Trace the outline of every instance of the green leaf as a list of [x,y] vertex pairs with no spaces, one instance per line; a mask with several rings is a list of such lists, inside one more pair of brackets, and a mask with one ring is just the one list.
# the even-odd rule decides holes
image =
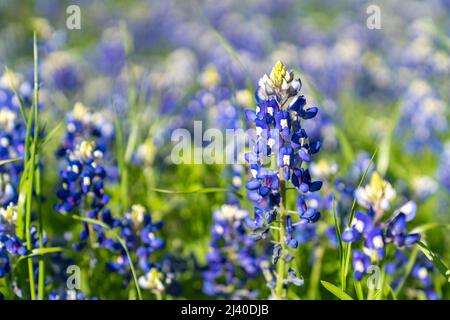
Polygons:
[[116,237],[119,242],[123,248],[126,253],[133,278],[137,294],[139,300],[142,300],[142,296],[139,284],[135,270],[132,262],[131,257],[125,242],[124,241],[119,235],[116,235]]
[[[346,287],[346,281],[350,263],[351,249],[352,243],[347,243],[343,251],[343,256],[344,262],[341,266],[341,285],[344,290]],[[370,168],[377,153],[378,149],[376,149],[373,154],[358,184],[358,188],[361,187]],[[354,218],[356,206],[356,198],[354,198],[350,212],[350,218],[348,223],[348,227],[350,227]]]
[[63,250],[63,248],[59,247],[52,247],[48,248],[41,248],[33,249],[30,254],[23,256],[20,257],[16,262],[16,264],[26,259],[36,256],[40,256],[52,253],[62,252]]
[[397,300],[397,296],[393,289],[392,288],[388,283],[385,283],[385,291],[387,291],[390,295],[392,300]]
[[437,223],[428,223],[423,225],[422,225],[415,228],[410,231],[410,233],[424,233],[431,230],[439,228],[445,228],[450,229],[450,225],[448,224],[444,224],[444,225]]
[[23,160],[20,158],[10,158],[12,159],[2,160],[0,162],[0,166],[2,166],[9,163]]
[[353,298],[348,294],[344,291],[339,288],[333,284],[323,280],[321,280],[321,282],[322,286],[330,292],[341,300],[353,300]]
[[377,169],[380,174],[384,176],[389,166],[391,149],[392,140],[394,135],[394,130],[399,120],[401,113],[403,104],[399,102],[395,108],[393,115],[390,118],[388,125],[388,130],[380,145],[380,150],[377,163],[378,164]]
[[[376,149],[372,155],[372,156],[359,182],[358,187],[358,188],[361,187],[369,170],[378,151],[378,149]],[[356,198],[354,198],[350,212],[350,218],[348,224],[349,228],[351,225],[355,214],[356,202]]]
[[62,121],[58,123],[50,132],[46,134],[44,139],[43,140],[40,144],[39,146],[40,148],[49,142],[53,137],[59,130],[64,123],[63,121]]
[[343,271],[344,261],[344,257],[343,244],[341,236],[340,221],[339,221],[336,209],[336,204],[335,199],[333,194],[332,203],[333,215],[336,232],[336,233],[338,240],[338,253],[340,261],[341,271],[341,289],[345,291],[345,279],[343,278],[344,274],[342,271]]
[[431,251],[425,243],[419,240],[418,244],[419,248],[422,252],[434,265],[450,284],[450,271],[448,267],[435,253]]
[[357,279],[353,279],[353,280],[355,291],[359,300],[364,300],[364,295],[362,287],[361,282],[356,280]]
[[116,141],[116,145],[117,159],[120,178],[120,196],[121,204],[122,208],[126,210],[128,207],[129,192],[128,183],[128,168],[125,159],[125,150],[123,132],[121,124],[118,115],[115,119]]
[[233,192],[233,190],[226,188],[212,187],[210,188],[204,188],[193,190],[172,190],[157,188],[151,188],[151,190],[156,192],[170,194],[187,194],[206,193],[227,192]]
[[99,220],[83,217],[75,215],[71,215],[69,216],[75,220],[81,221],[90,224],[92,224],[100,226],[106,229],[110,229],[110,227],[106,224]]

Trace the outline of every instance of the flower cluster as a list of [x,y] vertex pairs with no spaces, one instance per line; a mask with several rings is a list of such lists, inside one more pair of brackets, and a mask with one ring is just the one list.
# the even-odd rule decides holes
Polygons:
[[76,209],[84,210],[92,209],[87,214],[89,218],[97,218],[98,214],[105,206],[109,202],[109,197],[105,192],[104,185],[104,181],[106,174],[104,167],[99,164],[103,154],[102,150],[97,147],[95,142],[91,141],[83,141],[66,155],[67,167],[59,173],[62,180],[62,187],[58,190],[57,195],[61,202],[56,205],[56,208],[59,213],[69,213]]
[[[99,115],[89,113],[81,103],[77,103],[72,113],[67,120],[67,131],[57,155],[65,157],[65,167],[60,171],[61,185],[57,192],[57,196],[60,201],[55,206],[57,213],[66,214],[77,211],[86,218],[95,219],[106,218],[111,215],[110,211],[106,206],[109,201],[109,196],[105,191],[105,180],[108,172],[102,164],[103,158],[110,146],[113,132],[111,128]],[[101,226],[90,226],[83,221],[83,228],[79,236],[79,242],[74,245],[74,249],[81,250],[87,243],[89,237],[95,229],[97,237],[96,242],[106,247],[112,246],[111,242],[104,236]]]
[[358,203],[367,209],[367,212],[357,211],[351,223],[351,227],[344,231],[342,235],[342,240],[346,242],[351,242],[355,243],[363,240],[363,251],[353,250],[353,260],[354,276],[357,280],[361,280],[366,273],[369,266],[372,262],[383,260],[386,256],[386,244],[392,244],[401,249],[416,243],[420,240],[420,234],[415,233],[410,235],[407,231],[407,222],[414,218],[416,211],[416,206],[414,202],[410,201],[394,212],[392,216],[386,221],[381,221],[385,212],[390,209],[390,202],[395,195],[395,191],[389,183],[381,178],[377,172],[373,172],[370,183],[364,187],[358,188],[355,193]]
[[[255,207],[255,215],[254,219],[247,218],[247,224],[253,231],[252,237],[257,240],[266,237],[270,229],[270,224],[281,220],[281,243],[274,245],[272,262],[276,263],[281,258],[287,261],[292,260],[292,256],[287,253],[285,246],[297,249],[298,243],[295,234],[296,225],[304,223],[315,223],[320,217],[320,212],[314,208],[308,206],[305,195],[320,190],[323,182],[313,180],[308,168],[302,168],[303,163],[310,163],[312,155],[318,152],[320,148],[320,141],[311,142],[305,130],[302,126],[302,121],[314,118],[318,111],[317,107],[306,108],[306,100],[304,96],[300,95],[301,83],[300,79],[295,79],[292,71],[288,71],[281,62],[277,62],[269,76],[265,75],[260,80],[256,94],[257,104],[256,111],[246,110],[246,118],[256,125],[256,139],[252,151],[244,156],[251,166],[252,178],[246,184],[248,198],[252,201]],[[294,222],[293,217],[285,208],[286,198],[286,184],[289,180],[298,192],[297,204],[298,208],[296,216],[298,221]],[[294,275],[295,271],[291,270],[289,274]],[[292,281],[297,284],[301,281]]]
[[[138,261],[138,265],[142,275],[138,279],[140,287],[149,290],[159,297],[172,282],[172,278],[169,273],[163,273],[161,264],[152,260],[154,253],[164,248],[166,242],[157,236],[163,225],[162,221],[157,222],[153,222],[151,214],[147,212],[143,206],[139,205],[133,205],[129,213],[128,211],[121,219],[113,218],[108,210],[108,215],[103,214],[102,221],[118,232],[126,247],[129,252],[135,252]],[[108,270],[126,276],[126,284],[130,281],[130,268],[127,252],[120,244],[115,242],[112,239],[104,238],[110,244],[105,247],[118,254],[115,260],[107,263]]]
[[17,160],[0,165],[0,278],[4,277],[11,272],[11,257],[27,255],[28,251],[23,240],[16,236],[15,227],[17,216],[18,187],[20,180],[20,176],[23,170],[23,161],[25,145],[26,127],[22,118],[21,120],[19,99],[10,88],[10,86],[16,87],[21,99],[26,106],[30,104],[31,86],[26,82],[20,82],[20,76],[9,72],[4,74],[0,78],[0,161]]
[[254,241],[249,238],[244,223],[244,219],[248,216],[248,212],[235,205],[225,204],[219,210],[215,211],[213,217],[213,225],[211,229],[211,237],[210,247],[206,258],[207,262],[207,266],[203,274],[204,279],[203,290],[209,296],[235,299],[250,298],[256,298],[257,292],[248,289],[249,280],[257,277],[260,271],[260,266],[261,258],[257,257],[254,246]]
[[48,86],[61,91],[66,94],[74,92],[81,87],[83,80],[79,69],[77,66],[77,61],[69,54],[63,51],[55,51],[48,54],[42,65],[42,71],[44,79]]
[[[20,76],[11,73],[7,73],[0,77],[0,161],[16,159],[22,159],[24,155],[25,146],[26,128],[25,123],[21,117],[19,100],[13,91],[10,86],[18,87],[20,80]],[[14,161],[0,166],[0,207],[4,207],[10,203],[16,203],[17,199],[17,188],[23,168],[23,161]],[[31,87],[27,82],[23,82],[18,88],[18,92],[25,105],[30,105]]]
[[0,279],[11,272],[11,267],[10,256],[23,256],[27,254],[26,244],[18,238],[15,234],[15,224],[17,217],[17,208],[11,204],[5,209],[0,207]]
[[103,154],[101,155],[107,154],[107,152],[111,150],[114,139],[114,125],[111,119],[109,119],[107,115],[99,112],[90,112],[86,106],[80,102],[76,102],[72,111],[72,112],[68,114],[66,121],[66,132],[61,145],[57,152],[57,156],[64,157],[70,152],[74,151],[77,145],[81,144],[84,140],[95,140],[97,150]]
[[[306,132],[301,126],[301,119],[312,119],[318,112],[316,106],[305,110],[306,100],[299,92],[301,87],[301,80],[294,80],[293,73],[286,70],[281,62],[278,62],[272,71],[270,76],[265,75],[260,81],[257,93],[258,102],[256,111],[246,111],[247,118],[253,121],[256,126],[256,141],[252,152],[246,154],[246,159],[250,164],[253,177],[246,185],[248,196],[255,206],[255,220],[249,224],[254,228],[262,228],[265,219],[268,224],[275,220],[277,213],[275,209],[280,206],[280,180],[290,181],[301,193],[314,192],[321,188],[322,182],[312,180],[309,170],[302,167],[303,162],[310,163],[311,155],[317,153],[320,147],[320,142],[310,143]],[[305,222],[316,222],[321,214],[313,209],[307,207],[304,196],[299,194],[298,201],[298,213],[301,220]],[[277,171],[266,167],[274,158],[277,159]],[[289,98],[293,98],[291,103],[286,107]],[[295,243],[291,243],[295,248]]]

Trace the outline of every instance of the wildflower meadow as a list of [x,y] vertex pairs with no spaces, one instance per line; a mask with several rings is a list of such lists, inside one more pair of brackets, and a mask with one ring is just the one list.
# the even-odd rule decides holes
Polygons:
[[[146,0],[132,1],[42,0],[28,1],[0,0],[0,300],[450,300],[450,22],[450,2],[446,0],[415,1],[249,0]],[[238,314],[268,311],[267,306],[243,305]],[[196,314],[190,304],[187,313]]]

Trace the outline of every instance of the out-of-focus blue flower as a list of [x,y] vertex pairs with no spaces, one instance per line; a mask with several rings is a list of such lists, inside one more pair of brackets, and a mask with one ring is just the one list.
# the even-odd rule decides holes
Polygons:
[[[414,262],[411,272],[412,277],[419,283],[425,297],[430,300],[438,300],[439,296],[434,290],[431,276],[435,270],[432,262],[428,260],[425,256],[419,253],[419,254]],[[402,250],[396,250],[395,254],[392,260],[385,264],[385,272],[393,278],[391,285],[392,289],[397,289],[400,283],[406,280],[404,277],[404,271],[407,266],[410,259]]]
[[360,281],[366,273],[371,263],[370,258],[362,252],[358,250],[354,250],[353,252],[353,256],[352,263],[353,264],[354,276],[356,280]]
[[428,259],[421,255],[417,260],[412,269],[411,274],[415,279],[419,281],[424,291],[425,296],[429,300],[439,300],[440,298],[434,289],[431,276],[434,270],[433,264]]
[[450,142],[448,142],[445,146],[444,150],[441,155],[440,158],[440,162],[437,174],[439,180],[443,187],[450,191]]
[[206,258],[207,262],[206,270],[203,273],[204,282],[203,287],[205,294],[215,297],[222,297],[234,299],[251,298],[257,293],[246,290],[248,281],[257,277],[260,272],[260,264],[263,258],[257,256],[254,246],[254,241],[248,235],[246,230],[244,220],[249,214],[235,205],[225,204],[218,210],[214,212],[213,219],[214,223],[211,229],[211,239],[209,251]]
[[51,52],[48,56],[46,56],[42,64],[42,73],[46,83],[47,89],[52,88],[59,90],[66,94],[73,93],[82,86],[83,80],[77,63],[74,58],[67,53],[62,51]]
[[440,136],[446,132],[448,124],[447,118],[448,114],[448,109],[445,103],[431,87],[428,83],[423,80],[414,80],[410,85],[405,95],[402,112],[402,116],[400,120],[399,133],[403,135],[403,140],[406,141],[406,147],[412,152],[416,152],[428,148],[432,150],[439,150],[442,148]]
[[119,75],[122,70],[126,65],[127,59],[125,48],[125,40],[121,31],[115,28],[111,28],[104,31],[102,38],[98,45],[96,49],[95,59],[95,66],[103,73],[109,76],[114,77]]

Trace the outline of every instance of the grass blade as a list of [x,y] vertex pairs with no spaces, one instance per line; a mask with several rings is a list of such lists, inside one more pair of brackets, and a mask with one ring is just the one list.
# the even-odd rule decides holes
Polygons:
[[347,164],[350,164],[354,161],[355,157],[354,152],[350,143],[347,137],[344,132],[340,129],[336,128],[338,138],[342,152]]
[[450,282],[450,270],[446,264],[433,252],[432,252],[424,242],[420,241],[418,243],[419,248],[422,252],[433,264],[446,279],[449,284]]
[[321,285],[331,293],[337,297],[341,300],[353,300],[353,298],[348,294],[344,291],[339,288],[333,284],[323,280],[321,280]]
[[0,160],[0,166],[2,166],[9,163],[20,161],[23,159],[19,158],[12,158],[10,159],[4,160]]
[[187,194],[206,193],[227,192],[236,192],[230,189],[226,188],[214,187],[210,187],[212,188],[204,188],[193,190],[173,190],[158,188],[152,188],[151,190],[156,192],[170,194]]
[[[341,286],[345,291],[346,287],[346,281],[350,264],[351,250],[352,243],[347,243],[343,252],[344,253],[343,257],[344,261],[343,265],[341,265],[341,276],[342,274],[341,282],[342,282]],[[357,188],[361,187],[370,168],[377,153],[378,149],[376,149],[373,154],[360,180]],[[356,198],[354,198],[350,212],[350,216],[348,224],[348,227],[351,227],[352,222],[354,218],[356,205]]]
[[361,282],[354,279],[353,280],[355,291],[359,300],[364,300],[364,295],[362,287]]
[[381,142],[379,150],[380,150],[377,163],[378,164],[377,169],[380,174],[384,176],[386,173],[389,166],[391,149],[392,142],[393,136],[394,131],[400,118],[401,113],[403,104],[399,102],[395,109],[393,116],[391,116],[388,126],[388,130],[385,136]]
[[64,251],[63,250],[63,248],[59,247],[51,247],[49,248],[43,248],[33,249],[30,254],[21,257],[17,260],[16,264],[23,260],[31,258],[37,256],[42,256],[48,254],[60,252]]

